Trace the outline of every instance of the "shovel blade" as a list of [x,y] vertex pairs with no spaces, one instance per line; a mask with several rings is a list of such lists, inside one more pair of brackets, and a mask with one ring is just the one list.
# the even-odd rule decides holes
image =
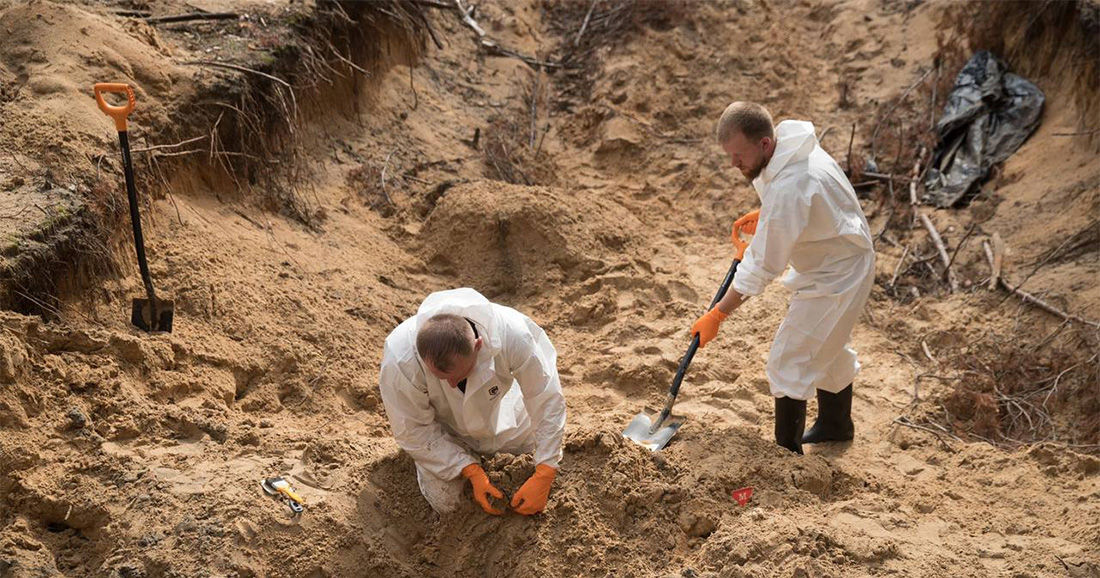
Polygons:
[[139,299],[135,298],[132,302],[132,308],[131,321],[133,325],[147,332],[171,332],[174,313],[174,301],[170,300],[157,299],[157,318],[154,319],[152,304],[149,299]]
[[666,446],[686,420],[683,416],[670,415],[654,430],[654,423],[660,412],[647,408],[641,413],[637,414],[623,432],[623,436],[652,451],[658,451]]

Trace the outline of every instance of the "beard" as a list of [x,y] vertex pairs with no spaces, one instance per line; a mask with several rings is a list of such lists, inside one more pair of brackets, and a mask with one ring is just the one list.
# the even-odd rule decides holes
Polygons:
[[755,180],[762,172],[765,167],[766,167],[768,159],[764,158],[761,158],[757,165],[753,167],[746,171],[742,171],[743,176],[744,176],[751,182]]

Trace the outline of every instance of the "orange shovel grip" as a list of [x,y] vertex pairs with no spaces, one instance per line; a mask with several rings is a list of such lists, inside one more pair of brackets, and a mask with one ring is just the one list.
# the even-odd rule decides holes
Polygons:
[[744,255],[749,243],[741,239],[740,235],[743,229],[750,234],[755,234],[756,227],[759,217],[759,209],[746,214],[734,222],[731,234],[731,242],[735,247],[737,260],[743,260]]
[[[94,86],[94,93],[99,109],[114,119],[116,128],[119,132],[123,132],[127,131],[127,117],[132,112],[136,105],[136,101],[133,89],[128,83],[96,83]],[[128,100],[127,104],[119,106],[109,104],[103,97],[103,92],[108,92],[126,94]]]

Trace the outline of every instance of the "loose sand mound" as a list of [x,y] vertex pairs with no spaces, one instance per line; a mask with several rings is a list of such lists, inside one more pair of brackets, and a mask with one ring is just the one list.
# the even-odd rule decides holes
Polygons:
[[[665,568],[671,550],[708,544],[701,558],[723,566],[730,558],[752,575],[755,564],[765,564],[793,528],[745,531],[746,519],[755,524],[773,518],[756,507],[741,508],[730,495],[733,490],[755,483],[756,501],[777,508],[842,496],[851,486],[821,458],[802,460],[784,454],[751,432],[735,429],[716,432],[699,447],[681,447],[666,454],[654,454],[623,439],[616,427],[572,431],[565,441],[565,460],[545,516],[536,522],[511,512],[500,518],[484,517],[472,502],[438,521],[409,480],[416,478],[412,462],[405,456],[386,457],[371,468],[366,487],[360,494],[358,507],[373,530],[390,536],[391,555],[417,560],[434,572],[458,576],[502,576],[547,573],[551,575],[598,575],[610,567],[623,576],[648,576]],[[490,459],[486,465],[491,481],[509,496],[534,472],[530,457],[501,455]],[[792,569],[806,565],[815,553],[799,544],[798,555],[784,565]],[[856,558],[867,553],[850,553],[839,547],[835,555]],[[750,540],[745,550],[733,542]]]
[[619,261],[637,252],[636,235],[642,224],[617,202],[583,190],[568,191],[544,187],[527,187],[491,181],[481,181],[455,187],[447,192],[425,221],[421,234],[425,257],[434,273],[453,277],[457,283],[474,287],[492,296],[508,293],[520,297],[533,295],[550,287],[576,283],[606,269],[610,261]]

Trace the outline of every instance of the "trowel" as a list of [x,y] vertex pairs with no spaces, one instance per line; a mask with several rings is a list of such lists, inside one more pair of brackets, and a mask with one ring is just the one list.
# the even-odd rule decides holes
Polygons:
[[[684,416],[672,415],[672,410],[685,374],[699,346],[700,336],[695,334],[685,354],[681,360],[676,374],[668,393],[666,404],[660,412],[648,407],[641,413],[637,414],[623,432],[623,436],[652,451],[658,451],[666,446],[686,420]],[[743,228],[749,233],[755,233],[756,219],[746,221],[751,214],[735,222],[731,236],[736,251],[736,255],[722,283],[707,310],[713,308],[725,295],[731,285],[738,266],[748,245],[740,236]]]

